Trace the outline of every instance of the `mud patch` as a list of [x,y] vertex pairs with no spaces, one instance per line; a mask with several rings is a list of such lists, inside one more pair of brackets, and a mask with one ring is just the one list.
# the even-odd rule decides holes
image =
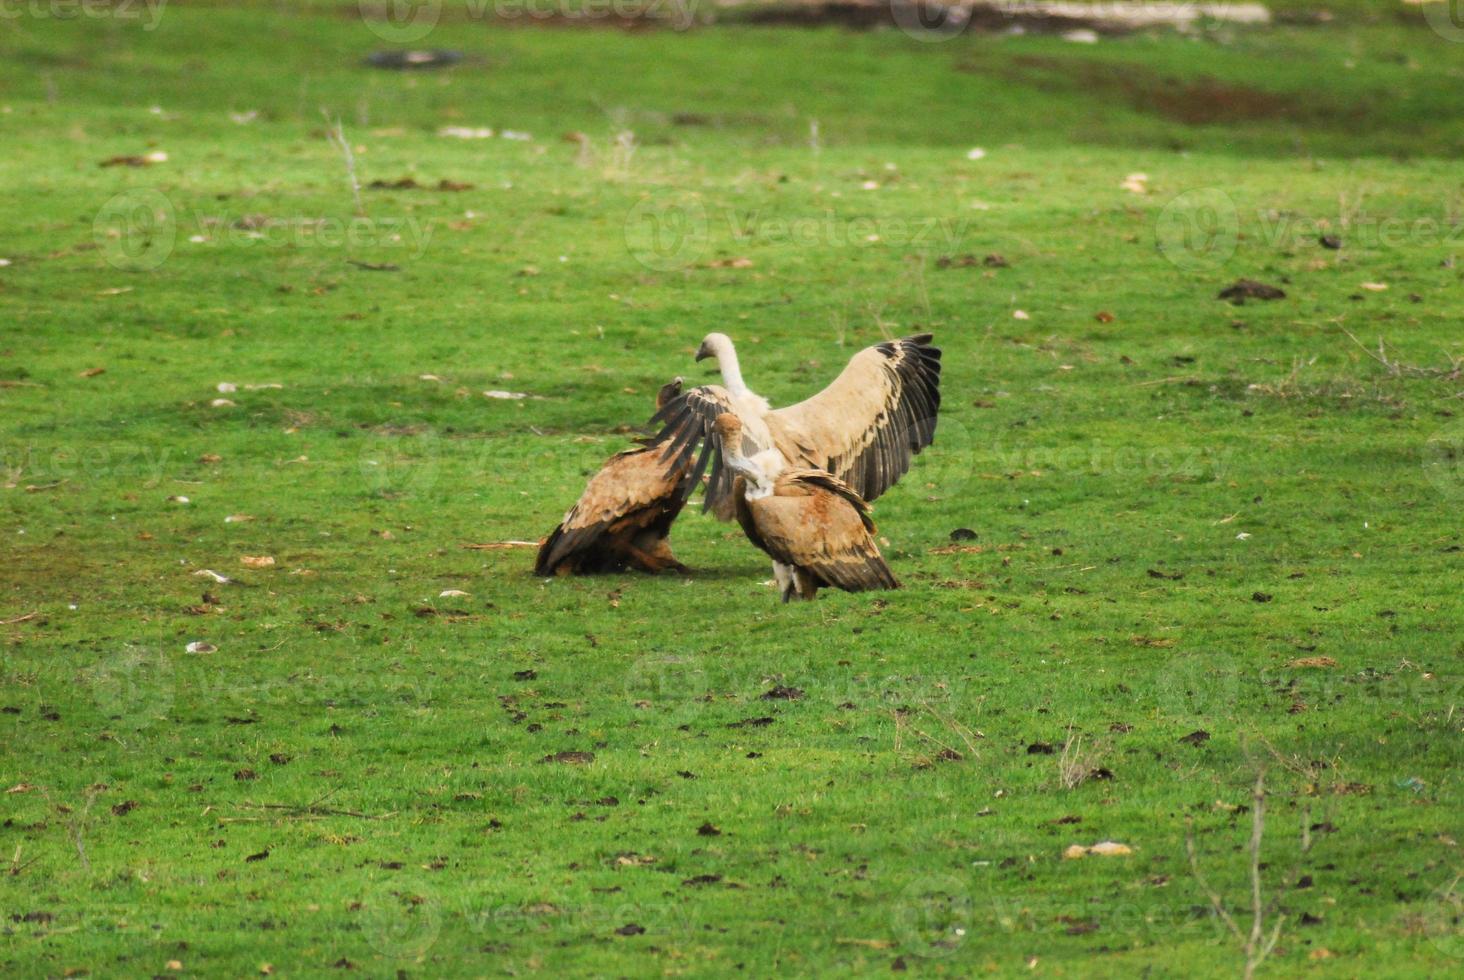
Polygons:
[[763,0],[722,0],[720,6],[737,22],[770,25],[815,26],[833,25],[858,30],[895,26],[912,33],[932,32],[951,36],[964,32],[988,33],[1018,30],[1031,33],[1059,33],[1083,29],[1106,35],[1119,35],[1152,28],[1193,30],[1210,21],[1264,26],[1272,20],[1268,9],[1260,3],[1197,4],[1193,3],[1112,2],[1098,5],[1051,0],[1028,0],[1019,4],[997,0],[894,0],[839,0],[767,3]]
[[[524,0],[519,3],[496,4],[438,5],[432,11],[431,27],[447,24],[490,23],[494,26],[551,29],[604,29],[625,31],[684,30],[694,25],[696,18],[691,0],[644,0],[606,5],[590,4],[580,10],[549,4],[537,4]],[[380,3],[351,4],[341,8],[342,15],[370,24],[390,28],[396,24],[392,0],[384,0]],[[378,67],[420,67],[416,65],[378,65]]]
[[1141,113],[1158,116],[1192,126],[1281,121],[1341,124],[1357,122],[1366,115],[1365,107],[1341,105],[1322,98],[1269,91],[1207,76],[1182,78],[1156,73],[1132,64],[1085,59],[1027,55],[999,65],[986,61],[969,60],[957,65],[957,71],[999,76],[1007,81],[1044,91],[1081,93],[1087,97],[1122,100]]

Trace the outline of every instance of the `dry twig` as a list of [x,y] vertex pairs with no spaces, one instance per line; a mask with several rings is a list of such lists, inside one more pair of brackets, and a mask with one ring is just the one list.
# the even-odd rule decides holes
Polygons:
[[[1207,896],[1213,909],[1240,945],[1245,958],[1244,979],[1249,980],[1275,948],[1287,916],[1276,911],[1280,900],[1291,888],[1302,861],[1311,848],[1310,809],[1304,807],[1301,825],[1301,846],[1296,864],[1286,876],[1269,902],[1264,901],[1261,854],[1265,830],[1266,796],[1264,788],[1265,772],[1263,768],[1258,772],[1252,795],[1252,823],[1250,840],[1248,845],[1251,919],[1249,930],[1244,930],[1226,907],[1220,894],[1210,885],[1201,872],[1195,846],[1192,821],[1186,823],[1186,851],[1191,869],[1196,881]],[[1273,919],[1269,933],[1266,929],[1267,919]]]
[[328,125],[327,136],[341,153],[353,195],[356,215],[365,217],[366,213],[362,202],[360,183],[356,173],[354,156],[350,146],[344,135],[343,126],[339,118],[332,121],[328,112],[322,107],[321,112]]

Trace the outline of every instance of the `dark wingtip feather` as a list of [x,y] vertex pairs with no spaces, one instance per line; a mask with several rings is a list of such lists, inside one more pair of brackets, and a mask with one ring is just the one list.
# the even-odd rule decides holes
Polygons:
[[541,577],[553,575],[555,562],[550,561],[562,535],[563,527],[560,525],[555,527],[542,543],[537,553],[534,569],[534,574]]

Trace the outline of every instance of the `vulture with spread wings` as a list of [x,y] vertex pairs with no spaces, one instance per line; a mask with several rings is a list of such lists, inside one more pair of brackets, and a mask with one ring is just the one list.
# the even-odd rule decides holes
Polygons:
[[776,450],[766,450],[749,459],[741,453],[743,425],[735,415],[724,412],[712,424],[727,470],[733,474],[734,514],[750,541],[773,559],[775,579],[784,603],[792,598],[813,599],[820,587],[833,587],[851,592],[900,588],[873,539],[875,529],[867,505],[851,487],[822,469],[784,468],[782,457]]
[[[691,491],[690,465],[673,464],[668,468],[662,457],[664,445],[649,439],[642,446],[621,452],[610,458],[590,480],[584,492],[559,525],[542,541],[535,566],[535,575],[578,574],[619,571],[629,566],[653,574],[670,568],[680,572],[688,570],[674,556],[668,543],[669,530]],[[658,390],[657,405],[662,408],[681,394],[682,379],[678,377]]]
[[703,340],[695,359],[716,358],[724,384],[694,387],[660,407],[650,424],[662,426],[656,440],[665,446],[662,459],[693,474],[687,490],[695,487],[710,462],[711,472],[704,505],[726,521],[734,516],[733,476],[723,462],[714,421],[723,413],[734,413],[742,422],[740,451],[749,458],[775,448],[789,468],[824,470],[849,486],[865,501],[875,500],[909,469],[911,458],[933,442],[940,399],[941,350],[931,345],[932,335],[924,334],[884,342],[860,351],[826,389],[797,404],[774,410],[744,383],[733,342],[724,334],[712,333]]

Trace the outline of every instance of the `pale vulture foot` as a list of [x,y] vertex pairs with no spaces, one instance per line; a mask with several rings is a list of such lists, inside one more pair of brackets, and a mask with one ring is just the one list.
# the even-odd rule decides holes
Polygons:
[[796,589],[796,581],[794,567],[775,561],[773,565],[774,577],[777,584],[780,596],[786,604]]

